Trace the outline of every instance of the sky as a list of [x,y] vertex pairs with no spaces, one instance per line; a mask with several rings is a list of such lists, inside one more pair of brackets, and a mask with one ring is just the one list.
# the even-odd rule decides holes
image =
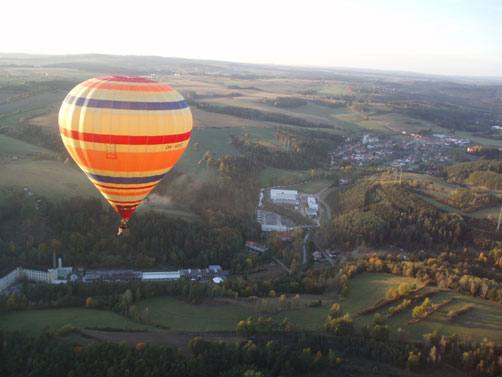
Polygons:
[[162,0],[87,0],[83,1],[59,0],[8,0],[0,5],[3,17],[0,23],[0,52],[56,54],[97,53],[129,55],[152,55],[255,63],[409,71],[438,74],[477,76],[502,76],[502,0],[287,0]]

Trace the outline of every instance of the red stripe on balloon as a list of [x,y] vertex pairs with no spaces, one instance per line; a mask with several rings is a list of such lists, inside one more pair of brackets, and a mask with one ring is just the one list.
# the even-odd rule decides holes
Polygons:
[[166,144],[187,141],[191,136],[191,131],[185,133],[179,134],[164,135],[142,136],[116,135],[109,135],[90,133],[80,132],[63,128],[59,131],[65,136],[77,140],[88,142],[111,144],[136,145],[153,145]]
[[133,201],[120,201],[109,199],[107,197],[107,199],[110,203],[117,204],[132,205],[130,206],[141,203],[143,200],[144,199]]

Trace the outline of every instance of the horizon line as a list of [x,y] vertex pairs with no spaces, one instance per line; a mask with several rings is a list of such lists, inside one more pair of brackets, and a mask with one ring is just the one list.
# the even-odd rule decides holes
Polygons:
[[137,58],[146,57],[151,57],[165,59],[172,59],[218,63],[226,63],[256,66],[265,66],[288,68],[341,71],[350,71],[364,73],[372,73],[427,76],[438,78],[443,78],[479,80],[487,81],[489,80],[502,81],[502,75],[473,75],[436,73],[432,73],[401,69],[391,69],[379,68],[339,66],[308,65],[281,63],[273,63],[227,60],[204,58],[192,58],[177,56],[170,56],[150,54],[137,54],[123,53],[125,54],[113,53],[90,52],[82,53],[42,53],[20,52],[8,52],[0,51],[0,55],[21,55],[37,57],[51,57],[55,56],[62,57],[92,56],[133,57]]

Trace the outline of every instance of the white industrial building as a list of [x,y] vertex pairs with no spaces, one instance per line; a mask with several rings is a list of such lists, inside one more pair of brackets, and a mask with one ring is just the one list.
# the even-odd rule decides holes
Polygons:
[[0,294],[11,286],[20,281],[27,280],[27,281],[44,283],[57,284],[66,283],[68,279],[73,280],[73,267],[63,267],[61,258],[59,260],[59,264],[57,268],[50,269],[46,271],[29,269],[26,269],[19,267],[0,279]]
[[8,274],[0,279],[0,293],[10,287],[10,286],[14,284],[22,278],[22,269],[20,268],[16,268],[16,269],[12,271]]
[[319,210],[318,203],[316,198],[312,196],[308,196],[310,197],[307,197],[307,201],[308,207],[316,211],[318,211]]
[[261,230],[264,232],[283,232],[287,231],[291,229],[292,225],[288,220],[275,213],[261,210],[257,210],[257,221],[261,226]]
[[319,206],[316,198],[312,196],[308,196],[307,199],[307,205],[306,212],[309,217],[317,217],[319,212]]
[[[58,280],[57,277],[57,271],[54,269],[47,271],[36,270],[26,269],[22,269],[22,273],[21,277],[24,278],[29,281],[48,283],[51,283],[52,280]],[[52,273],[50,272],[53,271]]]
[[273,203],[285,204],[298,205],[299,201],[298,199],[299,195],[297,190],[270,189],[270,198]]
[[19,267],[0,279],[0,295],[4,292],[8,292],[8,288],[17,283],[24,280],[41,283],[56,284],[63,284],[69,281],[81,281],[85,283],[102,282],[131,281],[159,282],[172,281],[183,279],[208,282],[212,281],[217,284],[223,282],[228,274],[220,265],[210,265],[206,268],[202,269],[186,269],[174,271],[164,271],[144,272],[129,270],[98,270],[81,272],[75,270],[71,267],[63,267],[61,259],[59,261],[59,267],[44,271],[40,270],[24,269]]
[[261,224],[261,230],[264,232],[285,232],[290,230],[291,228],[287,226],[280,224]]
[[165,271],[163,272],[143,272],[142,275],[141,280],[144,281],[161,281],[178,280],[182,277],[180,271]]

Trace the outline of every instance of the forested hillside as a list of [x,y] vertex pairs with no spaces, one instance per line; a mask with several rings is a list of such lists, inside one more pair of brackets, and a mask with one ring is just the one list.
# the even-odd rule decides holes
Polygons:
[[453,183],[466,184],[473,186],[481,186],[489,189],[500,190],[502,189],[502,161],[498,160],[477,160],[479,161],[467,162],[449,166],[446,170],[448,181]]
[[401,187],[363,182],[347,189],[333,192],[327,199],[334,210],[334,217],[330,227],[331,231],[332,242],[341,242],[348,246],[354,246],[363,242],[373,245],[381,245],[385,243],[397,243],[409,246],[414,245],[418,247],[431,247],[436,243],[447,243],[451,245],[458,245],[462,242],[468,242],[470,237],[465,219],[460,215],[442,212],[412,193]]

